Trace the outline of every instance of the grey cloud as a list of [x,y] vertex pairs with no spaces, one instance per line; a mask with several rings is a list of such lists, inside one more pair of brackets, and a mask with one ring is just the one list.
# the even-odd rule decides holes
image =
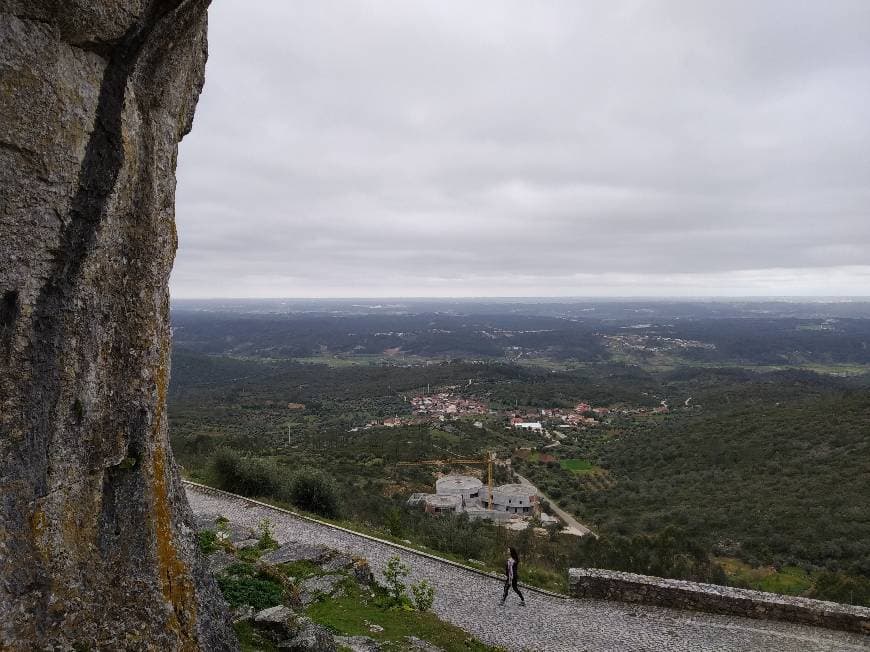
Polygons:
[[171,285],[176,296],[288,295],[553,294],[673,294],[707,288],[710,293],[862,293],[870,272],[870,5],[862,0],[826,3],[677,1],[668,3],[488,2],[220,1],[210,13],[210,61],[194,130],[181,145],[177,211],[181,247]]

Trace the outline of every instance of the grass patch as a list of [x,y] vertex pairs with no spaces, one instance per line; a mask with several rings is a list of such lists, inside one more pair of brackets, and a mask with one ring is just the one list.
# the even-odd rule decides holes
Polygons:
[[527,357],[511,359],[506,358],[502,360],[507,364],[514,363],[523,366],[544,368],[550,370],[561,371],[572,370],[578,368],[578,362],[575,360],[564,361],[540,357],[531,358]]
[[237,551],[236,555],[239,560],[250,563],[255,563],[263,555],[265,551],[256,546],[254,546]]
[[217,578],[220,589],[230,606],[250,605],[257,611],[283,603],[284,599],[284,587],[280,584],[257,570],[249,563],[236,563],[227,568],[225,572]]
[[277,648],[272,641],[261,635],[253,626],[250,622],[245,621],[235,624],[234,628],[239,641],[241,652],[277,652]]
[[813,577],[806,571],[798,567],[792,566],[785,566],[778,570],[771,566],[753,567],[739,560],[731,558],[717,558],[718,563],[723,567],[730,584],[740,587],[786,595],[803,595],[810,591],[814,583]]
[[759,582],[760,590],[789,595],[801,595],[810,589],[813,585],[813,580],[807,572],[800,568],[791,566],[787,566],[779,570],[764,578]]
[[581,475],[597,471],[600,469],[587,460],[580,458],[573,458],[571,459],[563,459],[559,461],[561,468],[570,471],[575,474]]
[[286,576],[295,578],[298,580],[307,578],[313,576],[326,574],[322,568],[312,562],[304,560],[290,562],[279,565],[279,567]]
[[526,584],[554,592],[565,594],[569,591],[567,573],[560,573],[547,569],[541,567],[532,563],[531,564],[525,563],[522,572],[521,581]]
[[[372,595],[355,586],[344,596],[313,604],[306,611],[307,615],[317,622],[340,634],[369,636],[383,643],[397,644],[400,650],[406,636],[415,636],[430,642],[449,652],[492,652],[496,649],[475,640],[462,630],[441,620],[434,613],[411,611],[383,606],[386,598],[378,593]],[[382,632],[372,632],[369,627],[370,623],[384,628]]]

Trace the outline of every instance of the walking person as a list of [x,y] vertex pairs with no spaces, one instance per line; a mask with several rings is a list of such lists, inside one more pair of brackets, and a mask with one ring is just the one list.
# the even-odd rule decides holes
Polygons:
[[505,565],[506,578],[503,596],[499,604],[504,606],[510,587],[516,592],[520,599],[520,606],[525,606],[524,596],[520,591],[517,585],[518,579],[519,557],[515,548],[509,546],[508,551],[509,555]]

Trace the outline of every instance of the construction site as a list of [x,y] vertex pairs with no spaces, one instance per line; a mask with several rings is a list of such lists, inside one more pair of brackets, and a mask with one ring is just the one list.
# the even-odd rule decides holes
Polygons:
[[435,493],[413,493],[407,503],[413,506],[420,506],[427,513],[434,515],[454,513],[465,513],[471,518],[482,518],[505,524],[520,521],[524,521],[536,516],[547,522],[556,522],[555,518],[541,512],[537,491],[533,486],[520,484],[504,484],[490,488],[475,476],[450,474],[438,478],[435,485]]

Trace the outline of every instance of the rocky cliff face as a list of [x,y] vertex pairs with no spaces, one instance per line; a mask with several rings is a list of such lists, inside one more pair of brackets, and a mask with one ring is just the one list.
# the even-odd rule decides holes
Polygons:
[[0,367],[0,650],[87,649],[225,650],[237,646],[218,590],[204,569],[194,544],[191,515],[168,444],[165,402],[169,371],[168,278],[175,252],[174,199],[177,143],[189,129],[202,83],[206,51],[206,11],[209,0],[0,0]]

